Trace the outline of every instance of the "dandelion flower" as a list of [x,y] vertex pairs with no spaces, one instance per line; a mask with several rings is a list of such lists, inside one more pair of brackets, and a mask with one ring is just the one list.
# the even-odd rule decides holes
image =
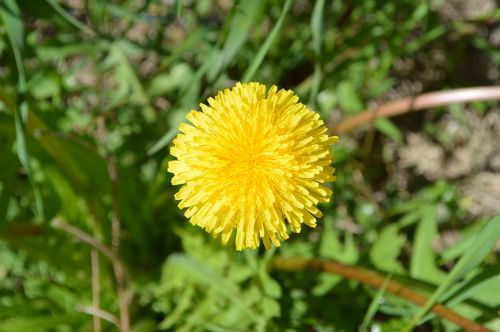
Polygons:
[[168,163],[168,171],[174,174],[172,184],[182,186],[175,196],[190,222],[221,238],[223,244],[227,244],[234,230],[236,234],[235,249],[257,248],[262,240],[267,249],[273,244],[278,247],[281,241],[288,238],[287,224],[294,233],[300,232],[302,223],[315,228],[317,219],[322,215],[317,205],[330,200],[332,193],[325,183],[335,181],[330,145],[338,142],[338,137],[328,135],[326,126],[317,113],[311,111],[301,103],[293,92],[272,86],[268,91],[265,85],[254,83],[243,84],[238,83],[235,87],[219,92],[216,98],[208,98],[208,105],[200,104],[201,111],[192,110],[186,117],[192,124],[182,123],[179,128],[180,132],[174,140],[170,153],[178,159]]

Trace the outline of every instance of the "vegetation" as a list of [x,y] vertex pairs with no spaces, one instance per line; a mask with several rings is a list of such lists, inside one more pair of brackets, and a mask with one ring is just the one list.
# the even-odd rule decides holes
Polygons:
[[[0,332],[29,331],[289,331],[457,331],[465,328],[500,331],[500,261],[498,243],[500,236],[500,134],[499,89],[491,87],[500,82],[500,12],[494,0],[391,1],[221,0],[178,1],[125,0],[2,0],[0,10]],[[239,82],[255,81],[294,90],[305,104],[317,111],[341,141],[334,146],[336,177],[333,202],[320,206],[324,215],[315,229],[306,227],[275,249],[235,251],[186,221],[173,196],[179,187],[171,185],[172,176],[167,170],[170,143],[186,113],[220,90]],[[435,107],[419,107],[410,101],[400,112],[422,109],[389,119],[384,112],[374,112],[347,127],[345,120],[388,102],[426,92],[479,86],[465,104],[453,103],[462,92]]]

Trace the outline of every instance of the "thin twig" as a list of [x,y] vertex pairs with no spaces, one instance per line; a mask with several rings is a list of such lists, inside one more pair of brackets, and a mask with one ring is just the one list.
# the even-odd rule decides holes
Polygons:
[[[100,308],[100,275],[99,256],[98,252],[95,248],[91,248],[91,260],[92,282],[92,304],[94,308]],[[93,324],[94,332],[101,332],[101,320],[99,316],[95,315],[93,317]]]
[[[123,267],[119,258],[117,249],[120,247],[115,247],[111,250],[99,241],[87,233],[71,225],[64,223],[57,219],[56,219],[51,223],[56,228],[61,229],[72,235],[81,241],[86,243],[100,252],[108,258],[112,263],[114,273],[117,286],[117,292],[120,309],[120,318],[119,323],[120,331],[125,332],[130,332],[130,324],[128,310],[128,298],[124,286],[125,275]],[[119,228],[115,225],[113,229],[115,233],[117,230],[119,233]],[[93,287],[93,297],[94,295],[94,285]],[[96,310],[101,310],[98,308],[93,308]],[[94,277],[94,269],[93,271],[93,279]],[[117,236],[114,232],[114,236]]]
[[91,316],[100,318],[111,323],[117,327],[119,328],[120,326],[118,318],[111,313],[95,307],[81,306],[77,305],[75,309],[76,309],[76,311],[91,315]]
[[[357,281],[376,288],[381,288],[386,281],[384,276],[380,274],[370,270],[355,266],[342,264],[334,261],[319,260],[315,259],[311,260],[298,258],[290,258],[276,257],[271,264],[273,269],[286,271],[298,271],[309,270],[321,272],[325,272],[338,275],[348,279]],[[441,304],[435,304],[431,309],[432,312],[464,329],[468,331],[481,332],[486,332],[490,331],[485,327],[460,315],[454,311]],[[387,284],[386,291],[420,306],[424,306],[427,302],[428,298],[406,287],[402,284],[391,279]]]
[[108,131],[106,125],[106,121],[104,117],[99,117],[97,123],[96,140],[100,142],[103,148],[101,152],[104,159],[106,160],[108,173],[111,183],[112,206],[111,235],[111,249],[115,257],[112,261],[113,272],[115,277],[116,289],[118,299],[120,315],[119,323],[121,332],[130,332],[129,301],[129,296],[126,290],[126,277],[125,270],[120,258],[121,221],[119,209],[119,176],[116,158],[109,153],[106,148],[105,149],[108,136]]
[[119,218],[119,199],[118,176],[118,172],[115,157],[111,157],[107,158],[108,164],[108,171],[112,185],[112,207],[113,211],[112,224],[112,250],[116,259],[113,260],[113,268],[115,276],[120,312],[120,328],[121,332],[130,332],[130,322],[128,304],[129,306],[129,297],[126,291],[126,286],[125,275],[123,266],[119,258],[121,227],[121,222]]
[[115,255],[108,247],[98,240],[89,234],[83,231],[78,228],[68,224],[60,221],[59,219],[55,219],[52,223],[53,227],[63,230],[72,235],[79,240],[88,244],[92,247],[96,249],[104,255],[111,261],[114,261]]
[[491,87],[479,87],[459,89],[427,93],[421,94],[414,97],[409,97],[386,103],[373,110],[366,111],[357,115],[341,121],[338,125],[330,125],[330,134],[345,134],[362,125],[367,124],[381,118],[390,117],[413,111],[451,104],[475,101],[494,100],[500,100],[500,86],[493,86]]

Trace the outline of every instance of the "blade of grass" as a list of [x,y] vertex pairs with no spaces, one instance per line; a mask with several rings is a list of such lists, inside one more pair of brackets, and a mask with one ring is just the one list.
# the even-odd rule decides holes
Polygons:
[[313,13],[311,19],[311,28],[313,43],[313,49],[316,55],[321,55],[322,42],[323,22],[324,0],[317,0],[313,10]]
[[484,260],[484,259],[491,251],[500,236],[500,216],[497,216],[485,224],[476,234],[474,241],[472,241],[469,249],[465,253],[452,270],[446,277],[424,306],[415,314],[407,330],[411,330],[422,318],[447,290],[458,280],[464,276]]
[[23,26],[21,21],[19,8],[14,0],[6,0],[1,3],[0,14],[11,45],[18,73],[17,92],[17,109],[15,112],[15,124],[16,140],[18,157],[28,176],[34,194],[35,202],[35,214],[38,219],[43,219],[43,204],[40,192],[34,180],[30,160],[30,156],[27,148],[25,132],[25,126],[28,116],[28,106],[25,99],[26,87],[26,80],[21,51],[23,47]]
[[283,24],[285,18],[288,12],[291,7],[293,0],[286,0],[280,15],[277,22],[273,28],[271,32],[263,44],[258,51],[256,55],[248,68],[245,72],[242,77],[242,82],[247,82],[251,80],[258,69],[269,50],[272,44],[276,38]]
[[79,21],[69,14],[61,7],[57,1],[53,0],[46,0],[47,3],[65,20],[70,24],[79,30],[83,32],[92,36],[96,33],[91,29]]
[[368,326],[372,320],[378,309],[382,303],[382,298],[385,293],[386,288],[388,284],[392,277],[392,273],[388,275],[387,275],[381,287],[379,288],[371,302],[366,313],[361,325],[360,326],[359,331],[368,331]]
[[176,15],[178,19],[181,16],[182,12],[183,4],[182,0],[176,0]]
[[251,28],[256,25],[255,20],[260,12],[263,4],[263,0],[258,0],[256,1],[248,1],[239,3],[231,18],[229,26],[227,30],[228,34],[221,51],[222,52],[218,55],[216,65],[211,67],[208,73],[208,79],[213,82],[219,74],[228,66],[247,39]]
[[[26,83],[25,74],[21,52],[24,45],[23,38],[24,29],[20,17],[20,12],[15,1],[11,0],[6,0],[2,3],[0,14],[11,45],[18,74],[17,90],[23,98],[26,91]],[[26,120],[27,114],[22,114],[23,120]]]
[[313,10],[313,13],[311,19],[311,28],[313,44],[313,49],[316,57],[315,62],[314,70],[313,79],[309,100],[309,105],[313,106],[315,103],[321,81],[321,65],[320,61],[322,48],[322,42],[323,22],[324,0],[317,0]]
[[[456,291],[450,298],[446,298],[447,306],[454,307],[470,299],[475,301],[479,301],[493,308],[500,306],[500,298],[491,297],[491,294],[494,294],[496,290],[500,289],[500,265],[496,266],[494,265],[486,269],[470,280]],[[442,298],[446,297],[446,294],[441,297]]]

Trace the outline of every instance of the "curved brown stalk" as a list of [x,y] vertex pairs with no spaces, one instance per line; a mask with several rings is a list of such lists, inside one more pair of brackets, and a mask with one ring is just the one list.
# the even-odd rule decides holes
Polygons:
[[[355,266],[342,264],[334,261],[328,260],[292,258],[277,257],[272,262],[272,268],[276,270],[289,271],[297,271],[310,270],[320,272],[325,272],[342,276],[344,278],[357,281],[375,288],[381,288],[386,283],[386,291],[411,302],[419,306],[423,306],[427,303],[428,298],[406,287],[402,284],[393,280],[387,281],[385,276],[370,270]],[[489,330],[481,325],[462,316],[452,310],[441,304],[435,304],[431,309],[432,312],[464,329],[464,330],[478,332],[488,332]]]
[[330,133],[338,135],[347,133],[360,126],[374,121],[381,118],[390,117],[409,112],[419,110],[456,103],[461,103],[465,102],[491,100],[500,100],[500,86],[492,86],[490,87],[481,87],[467,88],[427,93],[421,94],[414,97],[409,97],[386,103],[375,109],[366,111],[355,116],[342,120],[339,124],[330,126]]

